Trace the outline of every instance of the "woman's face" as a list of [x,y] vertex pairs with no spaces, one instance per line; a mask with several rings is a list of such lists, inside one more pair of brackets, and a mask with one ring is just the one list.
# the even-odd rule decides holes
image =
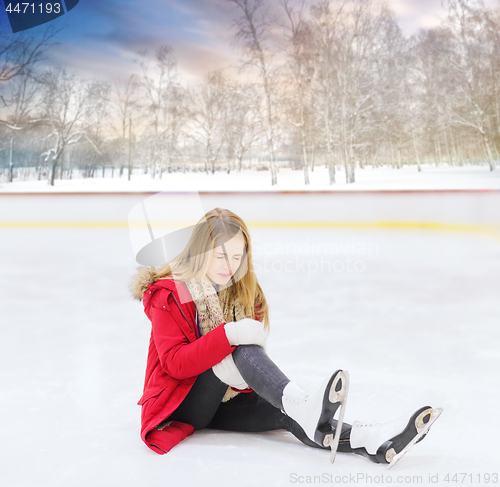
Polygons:
[[214,248],[212,258],[207,271],[207,277],[213,282],[220,285],[226,284],[239,267],[244,254],[244,249],[245,247],[243,238],[236,234],[233,238],[227,241],[223,245]]

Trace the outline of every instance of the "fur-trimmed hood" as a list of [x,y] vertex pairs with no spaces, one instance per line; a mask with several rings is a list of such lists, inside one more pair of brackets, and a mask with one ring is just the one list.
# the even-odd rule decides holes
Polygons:
[[129,285],[129,289],[134,299],[142,301],[144,292],[145,292],[149,284],[154,284],[154,274],[156,273],[156,269],[154,267],[144,266],[139,266],[136,274],[135,274],[131,280]]

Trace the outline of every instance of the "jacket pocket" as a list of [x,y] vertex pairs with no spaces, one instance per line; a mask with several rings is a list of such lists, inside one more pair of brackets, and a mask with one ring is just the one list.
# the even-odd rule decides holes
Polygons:
[[156,387],[156,388],[149,389],[145,391],[140,399],[137,404],[142,406],[145,402],[160,395],[165,389],[166,388],[160,388]]
[[153,289],[150,293],[152,293],[150,304],[151,307],[157,309],[165,311],[170,311],[170,306],[168,302],[170,299],[171,294],[172,296],[172,291],[168,289],[162,288],[157,289]]

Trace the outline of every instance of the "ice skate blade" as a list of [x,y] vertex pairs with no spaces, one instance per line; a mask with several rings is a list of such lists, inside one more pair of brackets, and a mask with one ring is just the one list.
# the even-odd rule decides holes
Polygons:
[[[349,375],[347,371],[340,371],[330,390],[330,396],[329,394],[330,401],[340,403],[340,410],[334,437],[332,439],[330,443],[331,453],[330,460],[332,464],[334,463],[342,429],[344,415],[349,383]],[[340,381],[341,387],[337,387]]]
[[[427,410],[421,413],[415,420],[415,426],[418,432],[418,433],[399,453],[395,454],[394,450],[389,450],[387,453],[389,464],[386,469],[391,469],[406,453],[413,446],[428,433],[430,428],[439,417],[443,411],[442,407],[434,409],[432,407],[431,411]],[[431,418],[424,424],[424,419],[430,412]]]
[[[333,463],[338,446],[342,429],[345,404],[348,389],[349,377],[347,371],[337,370],[330,378],[324,390],[322,402],[322,411],[315,430],[313,439],[317,444],[322,445],[331,449],[331,462]],[[332,425],[336,415],[338,410],[339,412],[335,431]]]

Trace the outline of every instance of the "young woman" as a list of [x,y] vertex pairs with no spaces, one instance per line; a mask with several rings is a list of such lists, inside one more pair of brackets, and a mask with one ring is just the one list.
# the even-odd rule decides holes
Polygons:
[[347,372],[339,370],[326,377],[321,387],[312,392],[289,380],[265,352],[269,323],[268,305],[253,269],[251,240],[245,223],[236,215],[228,210],[216,208],[205,215],[197,224],[184,251],[172,261],[159,268],[141,267],[131,283],[134,297],[141,300],[152,325],[143,397],[137,403],[142,406],[141,438],[155,452],[163,454],[196,430],[205,428],[252,432],[286,429],[308,446],[332,450],[332,460],[336,451],[359,453],[377,463],[392,463],[417,441],[423,438],[440,411],[426,406],[391,423],[368,425],[356,422],[352,426],[342,423],[343,413],[348,384]]

